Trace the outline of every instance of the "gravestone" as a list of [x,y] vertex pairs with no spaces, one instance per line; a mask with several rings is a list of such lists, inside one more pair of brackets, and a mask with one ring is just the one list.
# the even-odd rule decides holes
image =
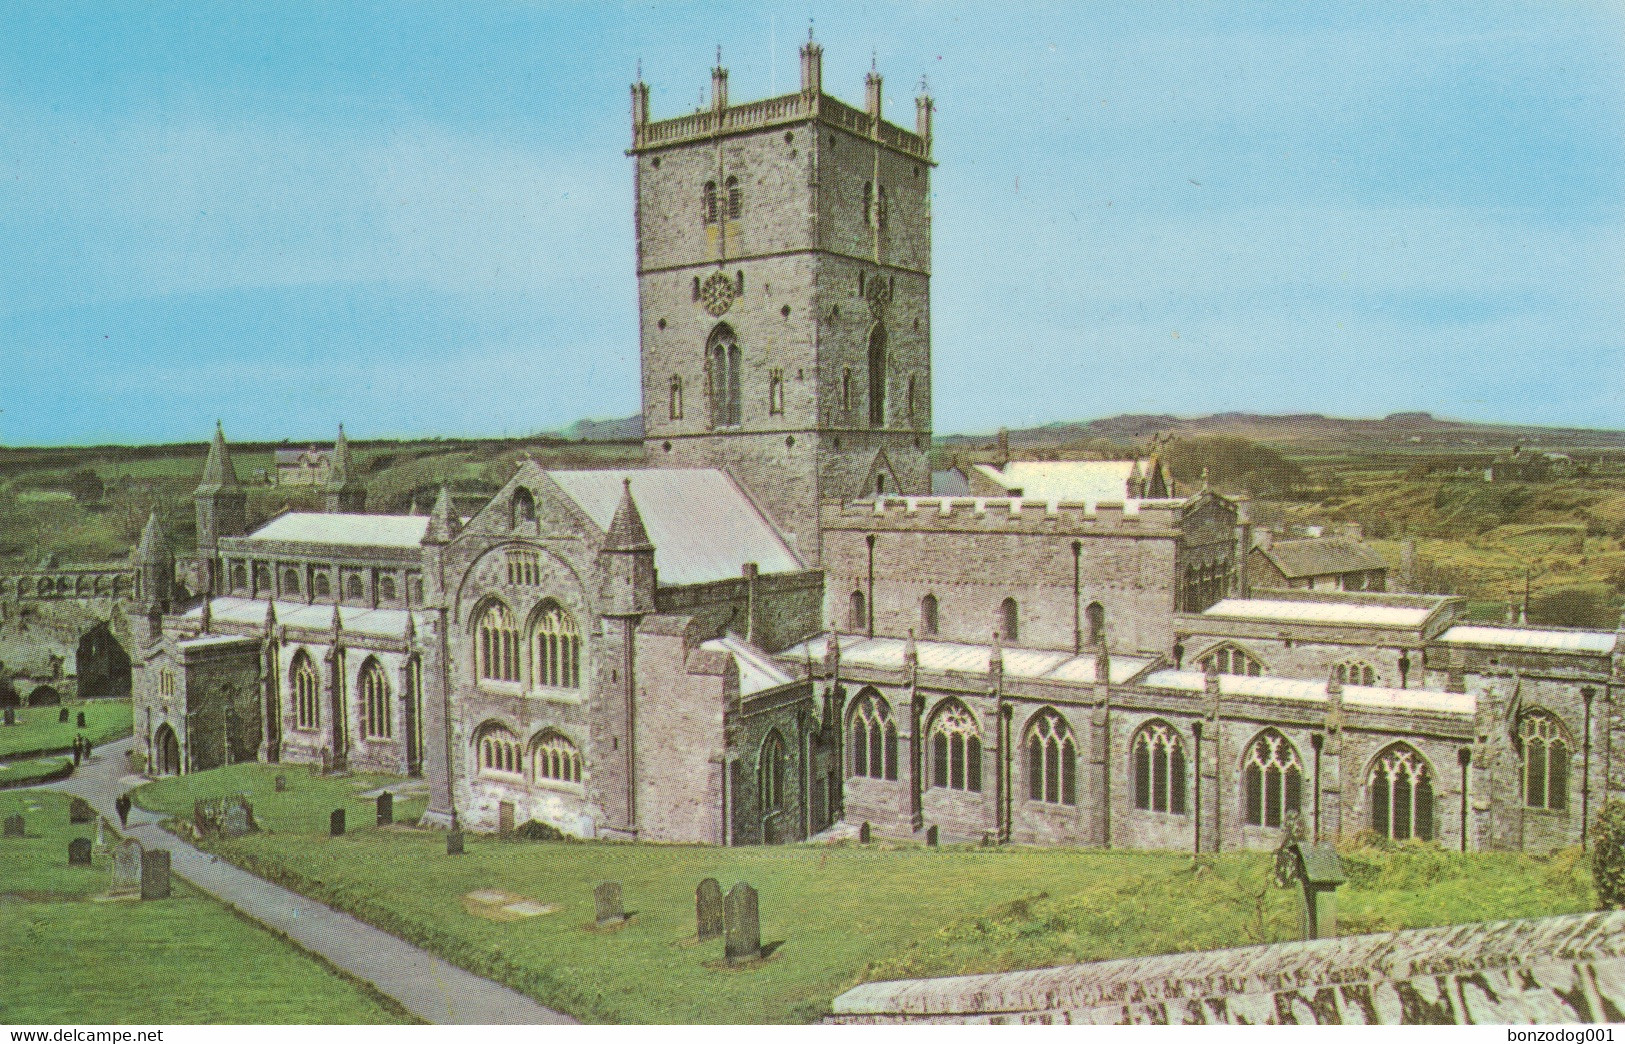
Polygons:
[[464,833],[459,829],[453,829],[448,831],[446,839],[446,855],[459,855],[464,854]]
[[380,826],[385,826],[393,824],[393,794],[386,791],[377,795],[376,804],[376,823]]
[[498,810],[499,814],[499,836],[508,837],[513,833],[515,824],[515,806],[510,802],[499,802]]
[[707,878],[701,881],[696,891],[697,938],[701,941],[717,938],[724,933],[724,908],[723,897],[719,883],[715,878]]
[[24,818],[20,815],[13,815],[6,818],[4,822],[3,837],[24,837]]
[[125,894],[138,891],[141,883],[141,871],[143,847],[139,841],[132,838],[125,840],[115,847],[113,855],[113,865],[110,894]]
[[622,901],[621,885],[617,882],[604,882],[595,887],[594,894],[596,924],[601,925],[619,923],[625,919]]
[[287,781],[285,775],[279,774],[274,778],[274,786],[275,792],[280,793],[285,792],[287,788]]
[[727,894],[724,903],[725,937],[725,957],[730,964],[760,958],[761,946],[757,891],[747,883],[739,881]]
[[69,812],[69,821],[73,824],[88,823],[92,821],[93,815],[93,810],[87,801],[81,797],[73,797],[70,803]]
[[64,707],[59,710],[58,723],[67,723],[69,720],[69,712],[68,708]]
[[105,830],[106,822],[102,817],[97,816],[95,820],[95,828],[94,847],[98,850],[103,850],[107,847]]
[[76,716],[76,727],[83,728],[87,727],[85,711],[80,710]]
[[90,866],[92,861],[92,842],[90,838],[82,837],[76,837],[69,842],[68,853],[68,865],[73,866]]
[[872,833],[871,825],[868,821],[864,821],[860,826],[859,835],[858,839],[860,844],[867,844],[871,843]]
[[14,709],[7,707],[3,713],[3,722],[5,726],[16,726],[16,715]]
[[140,896],[143,901],[169,898],[171,894],[171,885],[170,876],[171,862],[170,853],[166,850],[157,849],[150,851],[143,851],[140,858]]
[[927,829],[926,842],[929,847],[937,847],[939,838],[939,829],[937,825],[933,825]]
[[330,814],[330,836],[341,836],[346,832],[345,814],[345,810],[342,808],[332,810]]
[[257,830],[252,811],[252,806],[243,799],[226,807],[221,818],[221,830],[227,837],[239,837]]

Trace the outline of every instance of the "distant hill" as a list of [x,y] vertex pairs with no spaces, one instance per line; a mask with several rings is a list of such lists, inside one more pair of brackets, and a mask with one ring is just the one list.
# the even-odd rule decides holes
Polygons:
[[587,442],[639,442],[644,436],[643,418],[641,414],[625,418],[602,420],[583,419],[557,432],[560,436],[570,441]]
[[[1292,449],[1429,449],[1445,451],[1497,451],[1519,445],[1552,448],[1625,448],[1625,431],[1466,422],[1437,418],[1426,412],[1395,413],[1380,419],[1347,419],[1314,414],[1265,415],[1231,412],[1187,419],[1170,415],[1127,414],[1086,422],[1057,422],[1033,428],[1009,430],[1008,439],[1013,448],[1048,448],[1099,440],[1120,443],[1144,443],[1158,434],[1189,437],[1233,436]],[[991,445],[995,435],[947,435],[936,440],[943,446],[969,448]]]

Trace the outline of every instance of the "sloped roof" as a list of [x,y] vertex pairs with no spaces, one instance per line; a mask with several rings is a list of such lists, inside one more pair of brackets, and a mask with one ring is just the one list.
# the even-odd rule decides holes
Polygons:
[[1610,631],[1590,631],[1555,629],[1518,628],[1483,625],[1454,625],[1443,632],[1437,640],[1444,645],[1487,646],[1555,652],[1577,652],[1595,654],[1609,654],[1614,651],[1618,634]]
[[931,474],[931,495],[957,497],[970,496],[970,486],[964,474],[957,469],[934,470]]
[[[342,633],[401,639],[405,634],[408,611],[401,609],[372,609],[360,606],[341,606]],[[256,634],[261,631],[266,618],[266,600],[235,597],[221,597],[210,600],[211,624],[253,625]],[[275,604],[276,623],[294,628],[326,631],[331,628],[333,613],[332,603],[310,603],[277,600]],[[432,625],[432,614],[413,610],[414,628],[426,628]],[[201,607],[195,607],[183,614],[186,619],[201,618]]]
[[275,518],[250,535],[247,539],[338,546],[416,548],[422,543],[429,521],[426,516],[412,516],[335,513],[291,512]]
[[638,469],[630,470],[550,471],[546,474],[606,533],[610,531],[626,479],[650,542],[655,546],[655,565],[662,585],[687,585],[741,577],[744,564],[754,562],[762,573],[798,572],[805,568],[781,537],[727,474],[715,469]]
[[1019,489],[1025,499],[1044,501],[1115,503],[1137,498],[1131,494],[1130,483],[1152,465],[1148,462],[1127,461],[1011,461],[1001,469],[985,464],[974,465],[979,474],[1010,491]]
[[[1476,694],[1437,690],[1344,685],[1343,704],[1375,710],[1412,710],[1472,714],[1476,708]],[[1326,703],[1328,682],[1265,676],[1221,675],[1219,679],[1221,695],[1230,696],[1257,697],[1316,703]],[[1205,687],[1204,672],[1189,670],[1160,670],[1151,674],[1140,683],[1146,687],[1200,693]]]
[[1288,578],[1296,578],[1389,568],[1386,559],[1372,547],[1361,542],[1345,538],[1329,537],[1275,542],[1269,546],[1262,546],[1257,549],[1266,557]]
[[[1091,654],[1074,655],[1070,652],[1013,647],[1001,648],[1005,677],[1040,680],[1094,683],[1097,658]],[[920,669],[940,673],[952,671],[969,674],[985,674],[989,669],[992,645],[918,640],[915,645]],[[842,664],[900,671],[905,665],[906,640],[896,638],[837,635]],[[1124,655],[1110,656],[1110,680],[1114,685],[1128,682],[1152,663],[1149,659]],[[822,634],[781,654],[782,659],[810,659],[821,663],[831,636]]]
[[1288,623],[1414,628],[1421,627],[1434,611],[1434,607],[1419,607],[1374,603],[1359,604],[1344,600],[1332,601],[1256,598],[1249,599],[1225,598],[1201,614],[1206,617]]
[[732,655],[739,668],[740,695],[747,696],[788,684],[796,679],[780,667],[768,654],[736,635],[729,634],[701,643],[701,649]]

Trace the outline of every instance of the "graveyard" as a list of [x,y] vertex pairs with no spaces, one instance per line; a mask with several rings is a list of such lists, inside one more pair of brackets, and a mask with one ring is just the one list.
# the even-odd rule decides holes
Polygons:
[[[1298,936],[1298,897],[1273,885],[1268,853],[1233,853],[1197,861],[1182,853],[844,843],[742,848],[526,839],[524,826],[508,837],[415,829],[423,804],[407,790],[394,798],[380,824],[378,791],[407,781],[377,776],[319,776],[300,766],[241,765],[157,781],[136,792],[137,804],[189,824],[201,803],[241,794],[254,807],[255,833],[204,836],[202,847],[270,880],[304,893],[587,1022],[801,1023],[822,1017],[834,996],[860,981],[990,971],[1287,940]],[[1349,880],[1339,891],[1339,931],[1345,933],[1588,911],[1595,905],[1584,856],[1577,848],[1544,856],[1504,853],[1449,853],[1425,844],[1350,844],[1342,852]]]
[[[132,730],[131,701],[110,699],[66,703],[60,706],[19,707],[14,709],[15,726],[0,725],[0,759],[67,750],[77,735],[81,735],[93,744],[98,745],[129,734]],[[80,714],[84,716],[84,726],[78,724]]]
[[117,839],[104,829],[102,848],[95,847],[95,821],[74,823],[70,797],[42,791],[0,792],[0,819],[21,818],[22,833],[0,836],[0,996],[0,1022],[163,1023],[397,1023],[409,1020],[371,993],[171,876],[157,876],[157,851],[142,860],[137,846],[120,849]]

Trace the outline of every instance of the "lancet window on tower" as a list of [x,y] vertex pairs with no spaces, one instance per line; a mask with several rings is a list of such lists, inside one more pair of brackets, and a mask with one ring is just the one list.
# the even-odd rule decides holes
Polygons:
[[737,427],[742,421],[741,396],[741,352],[734,333],[727,324],[719,324],[713,331],[707,343],[707,367],[709,372],[711,421],[713,427]]
[[869,424],[873,427],[880,427],[885,425],[885,402],[887,378],[887,341],[884,327],[877,324],[870,333],[868,353],[869,387]]

